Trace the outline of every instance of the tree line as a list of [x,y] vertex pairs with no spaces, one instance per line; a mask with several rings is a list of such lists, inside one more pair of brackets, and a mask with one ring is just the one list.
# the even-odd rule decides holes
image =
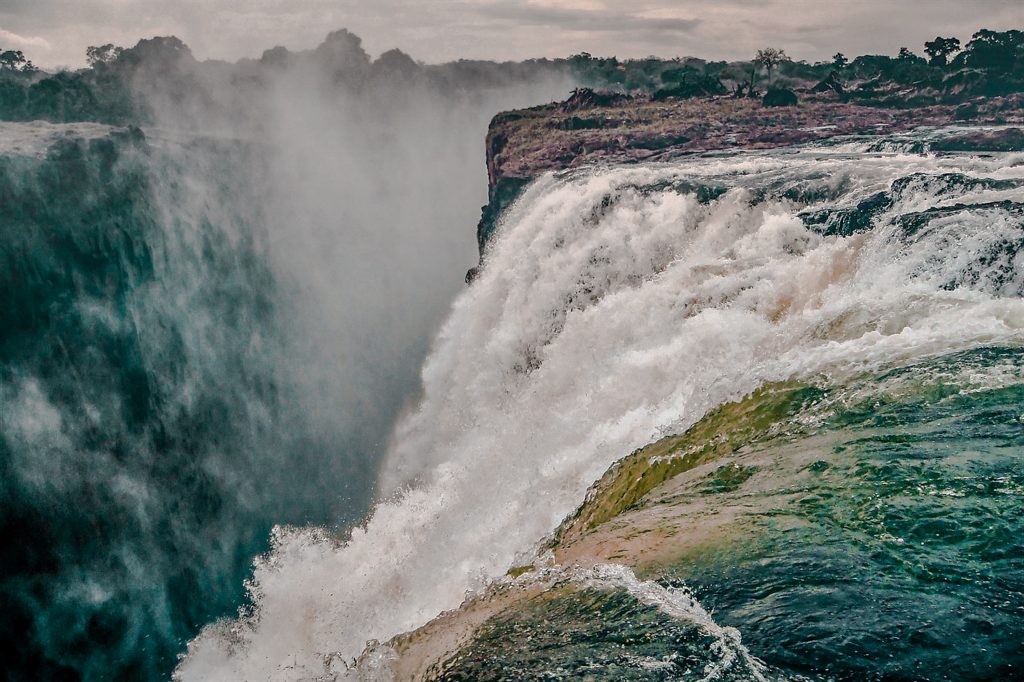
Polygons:
[[234,82],[258,83],[272,72],[310,60],[328,68],[339,86],[353,87],[375,78],[397,83],[421,78],[445,88],[485,87],[513,79],[526,80],[546,75],[567,75],[583,86],[657,98],[725,95],[756,96],[760,87],[789,87],[811,81],[830,82],[838,92],[844,83],[859,82],[856,91],[845,95],[871,104],[874,84],[885,82],[908,84],[922,90],[929,87],[946,99],[1024,91],[1024,32],[981,29],[963,46],[958,38],[939,36],[923,44],[924,57],[903,46],[895,56],[865,55],[850,59],[838,52],[831,60],[818,62],[794,61],[781,48],[764,47],[749,61],[729,62],[687,58],[616,59],[583,53],[562,59],[499,63],[464,60],[436,66],[422,65],[396,49],[373,61],[364,53],[358,37],[346,31],[333,32],[321,46],[306,53],[293,53],[284,48],[268,49],[260,59],[216,66],[195,60],[186,44],[173,37],[146,39],[129,49],[111,44],[89,47],[86,52],[88,68],[49,74],[35,67],[22,51],[0,49],[0,120],[96,121],[119,124],[146,122],[151,113],[137,93],[139,82],[164,89],[173,97],[202,96],[196,75],[204,69],[231,69],[233,74],[224,87],[235,87]]

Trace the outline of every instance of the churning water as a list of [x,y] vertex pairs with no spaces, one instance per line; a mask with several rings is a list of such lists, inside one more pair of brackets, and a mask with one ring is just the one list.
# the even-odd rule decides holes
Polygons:
[[[251,603],[237,620],[213,623],[193,642],[175,675],[182,680],[335,679],[388,672],[353,665],[370,640],[385,641],[453,608],[516,565],[536,561],[544,539],[583,501],[586,491],[617,459],[662,436],[681,433],[717,408],[776,382],[795,382],[831,397],[785,417],[805,430],[759,458],[796,477],[806,464],[820,479],[803,505],[802,530],[715,563],[724,590],[693,584],[717,606],[715,619],[678,584],[642,582],[621,566],[570,575],[582,591],[552,599],[553,621],[594,622],[595,611],[654,632],[670,632],[667,620],[697,624],[697,636],[659,643],[631,658],[608,659],[611,636],[533,652],[516,650],[515,623],[489,625],[474,645],[505,668],[466,668],[461,679],[486,678],[497,670],[667,680],[687,672],[710,679],[752,679],[799,674],[927,676],[960,655],[978,658],[977,675],[1004,674],[1022,661],[1018,638],[1024,624],[1020,555],[1024,409],[1021,355],[1024,324],[1024,154],[933,155],[926,140],[942,131],[765,152],[712,156],[663,165],[579,170],[538,179],[504,218],[477,281],[458,298],[422,370],[423,398],[394,430],[378,502],[367,521],[341,538],[322,530],[280,527],[248,586]],[[884,637],[909,619],[907,606],[921,595],[920,607],[932,620],[958,613],[974,630],[950,626],[919,635],[924,669],[904,668]],[[845,639],[823,622],[861,598],[877,598],[880,610],[869,619],[853,617]],[[807,454],[823,431],[837,432],[824,456]],[[34,393],[28,384],[19,390],[25,405]],[[875,647],[854,634],[876,633]],[[735,485],[703,492],[732,494]],[[748,506],[762,505],[755,490]]]

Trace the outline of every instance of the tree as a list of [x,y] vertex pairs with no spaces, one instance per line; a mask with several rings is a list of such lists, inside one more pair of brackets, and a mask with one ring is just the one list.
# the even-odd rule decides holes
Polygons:
[[929,63],[933,66],[943,67],[947,65],[949,56],[960,49],[960,41],[956,38],[946,38],[938,37],[934,40],[924,44],[925,52],[929,57]]
[[122,50],[117,58],[119,63],[131,67],[144,66],[153,69],[164,69],[195,61],[190,48],[178,38],[173,36],[167,36],[140,40],[134,47]]
[[313,53],[321,63],[335,70],[335,73],[339,75],[343,73],[350,75],[360,72],[369,67],[371,63],[370,57],[362,46],[362,39],[346,29],[341,29],[330,33],[321,44],[314,49]]
[[901,47],[897,56],[897,59],[903,61],[914,61],[917,59],[917,55],[912,52],[909,48],[905,47]]
[[26,107],[30,117],[62,122],[88,120],[92,119],[99,107],[95,94],[82,75],[63,72],[40,81],[29,88]]
[[294,56],[285,46],[277,46],[273,48],[265,50],[260,59],[260,63],[282,68],[286,67],[293,62]]
[[769,47],[757,51],[754,61],[764,67],[767,72],[769,85],[771,83],[772,77],[772,70],[782,62],[788,60],[788,58],[783,50]]
[[413,58],[398,49],[391,49],[381,54],[373,64],[374,68],[390,74],[399,74],[404,77],[411,78],[418,72],[420,68]]
[[112,44],[107,44],[99,47],[93,46],[88,47],[86,51],[87,62],[90,67],[95,68],[101,65],[111,64],[117,60],[124,51],[124,48],[116,46]]
[[844,54],[838,53],[833,56],[832,64],[835,68],[839,69],[843,69],[848,65],[849,61]]
[[26,64],[31,64],[21,51],[11,50],[4,51],[0,50],[0,69],[16,71],[23,70]]
[[971,40],[966,46],[962,57],[966,59],[967,65],[973,68],[1001,70],[1008,71],[1012,70],[1024,60],[1024,32],[1017,30],[1000,32],[983,29],[973,35]]

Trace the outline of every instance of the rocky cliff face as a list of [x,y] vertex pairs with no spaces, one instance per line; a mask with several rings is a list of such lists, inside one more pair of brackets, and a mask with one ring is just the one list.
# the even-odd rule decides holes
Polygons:
[[[804,92],[799,106],[767,107],[760,100],[722,96],[658,101],[579,89],[565,101],[496,115],[491,123],[486,140],[489,199],[478,224],[477,234],[482,263],[485,249],[503,211],[513,203],[527,183],[544,173],[597,164],[622,164],[669,161],[687,155],[729,150],[775,148],[846,135],[881,135],[927,126],[958,124],[1024,124],[1024,94],[974,100],[959,104],[940,104],[911,108],[896,109],[841,102],[832,90]],[[1020,130],[991,135],[966,135],[962,143],[947,140],[948,150],[1008,150],[1020,145]],[[466,275],[470,282],[478,271],[476,267]]]

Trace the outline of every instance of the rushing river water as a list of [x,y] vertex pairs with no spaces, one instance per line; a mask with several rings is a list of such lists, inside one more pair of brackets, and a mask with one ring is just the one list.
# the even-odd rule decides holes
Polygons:
[[[665,165],[581,170],[540,178],[505,216],[478,280],[458,300],[423,369],[424,399],[396,428],[381,486],[389,496],[351,536],[337,540],[313,530],[279,530],[250,587],[254,608],[237,622],[216,624],[194,642],[178,673],[184,680],[340,677],[389,666],[380,649],[351,669],[368,639],[383,641],[424,624],[519,565],[532,567],[516,581],[553,580],[548,600],[496,616],[444,670],[451,679],[589,676],[594,679],[767,678],[988,679],[1020,672],[1024,605],[1021,577],[1022,342],[1024,338],[1024,158],[1019,154],[931,154],[927,143],[949,130],[835,142],[796,149],[702,157]],[[790,397],[760,420],[722,466],[668,481],[678,505],[687,495],[700,509],[680,508],[673,533],[682,541],[716,513],[732,518],[697,551],[664,552],[638,576],[627,567],[645,559],[622,550],[614,562],[587,569],[552,565],[545,539],[583,500],[587,490],[616,460],[661,437],[683,433],[727,404],[775,387]]]

